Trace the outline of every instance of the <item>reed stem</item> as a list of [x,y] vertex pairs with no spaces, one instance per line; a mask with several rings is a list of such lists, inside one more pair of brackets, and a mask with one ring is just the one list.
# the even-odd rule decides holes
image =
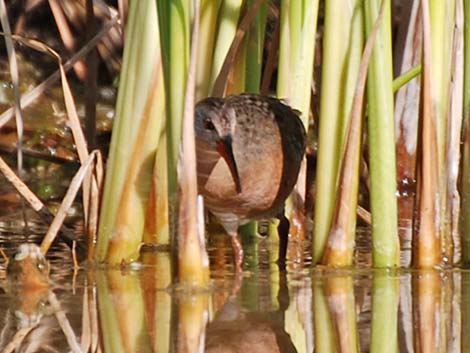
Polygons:
[[[372,229],[373,245],[373,265],[379,267],[397,266],[399,262],[399,246],[397,226],[396,172],[394,125],[394,117],[392,77],[391,14],[391,2],[387,0],[385,4],[385,11],[378,32],[370,63],[367,86],[368,104],[368,125],[370,176],[371,184],[370,196],[373,225]],[[382,0],[372,0],[365,3],[366,28],[369,33],[379,12],[379,8]]]

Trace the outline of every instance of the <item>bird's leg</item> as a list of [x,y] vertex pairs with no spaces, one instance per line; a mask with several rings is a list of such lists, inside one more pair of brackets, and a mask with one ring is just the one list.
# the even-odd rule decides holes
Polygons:
[[280,221],[278,226],[279,242],[279,252],[278,263],[281,270],[285,269],[286,258],[288,242],[289,230],[290,225],[288,220],[283,211],[278,217]]

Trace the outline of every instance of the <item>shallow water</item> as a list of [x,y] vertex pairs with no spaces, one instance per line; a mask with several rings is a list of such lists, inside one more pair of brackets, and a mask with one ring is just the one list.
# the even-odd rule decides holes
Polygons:
[[[248,245],[243,282],[239,291],[234,293],[234,275],[228,238],[214,235],[208,246],[211,262],[211,285],[209,289],[189,291],[170,284],[170,260],[168,252],[152,250],[145,252],[140,263],[130,268],[109,270],[84,267],[74,270],[70,252],[65,245],[57,244],[48,255],[52,267],[50,276],[53,282],[50,288],[38,289],[18,288],[16,283],[6,280],[4,275],[5,265],[1,267],[3,276],[0,299],[0,348],[3,352],[10,348],[20,352],[192,352],[369,352],[453,352],[468,351],[470,345],[468,336],[470,320],[470,272],[460,270],[427,272],[372,270],[365,268],[350,270],[335,270],[311,266],[307,244],[291,244],[289,254],[296,254],[296,261],[287,263],[287,271],[280,272],[270,255],[276,251],[275,246],[264,239]],[[28,238],[24,234],[20,213],[0,222],[0,244],[10,256],[20,242],[38,240],[46,229],[29,214]]]

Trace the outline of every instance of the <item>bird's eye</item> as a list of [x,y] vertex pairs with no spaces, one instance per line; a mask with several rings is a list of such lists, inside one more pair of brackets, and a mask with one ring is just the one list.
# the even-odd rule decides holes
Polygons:
[[204,122],[204,128],[207,130],[215,130],[215,126],[213,124],[211,120],[207,119],[205,119]]

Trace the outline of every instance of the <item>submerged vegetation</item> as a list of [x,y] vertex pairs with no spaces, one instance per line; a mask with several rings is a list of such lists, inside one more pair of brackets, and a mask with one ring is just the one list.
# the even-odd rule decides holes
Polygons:
[[[286,290],[286,270],[277,263],[276,251],[269,251],[271,305],[283,318],[282,334],[290,335],[294,349],[300,352],[323,351],[360,351],[356,314],[353,279],[343,274],[350,269],[364,267],[356,239],[364,227],[370,230],[370,259],[364,266],[377,269],[371,287],[372,325],[369,351],[396,352],[405,344],[396,337],[401,285],[405,281],[414,295],[413,313],[417,328],[415,345],[421,352],[450,342],[457,329],[441,323],[450,315],[457,291],[436,270],[468,266],[470,257],[470,0],[313,0],[309,1],[241,0],[143,0],[118,2],[117,9],[103,1],[50,1],[50,12],[61,38],[60,50],[54,50],[52,44],[31,36],[23,29],[26,14],[0,0],[0,16],[12,86],[12,107],[0,115],[0,126],[17,130],[12,160],[16,160],[17,173],[0,157],[0,171],[27,202],[50,226],[37,256],[46,254],[56,235],[82,247],[90,264],[130,270],[143,264],[142,278],[111,272],[98,274],[99,319],[106,328],[101,339],[105,351],[131,352],[141,345],[155,352],[170,352],[170,323],[178,315],[175,343],[179,352],[200,351],[210,307],[228,311],[239,291],[251,294],[238,277],[222,304],[207,294],[211,276],[206,244],[223,243],[197,189],[194,106],[200,99],[248,92],[278,97],[297,110],[308,133],[308,146],[296,185],[284,209],[290,224],[290,242],[287,254],[287,272],[303,264],[309,264],[312,276],[326,274],[321,285],[309,283],[309,294],[288,306],[281,297]],[[24,180],[24,157],[31,154],[20,113],[53,81],[61,81],[65,113],[77,155],[72,157],[80,165],[58,210],[31,192]],[[121,62],[116,37],[123,41],[122,63],[109,154],[103,157],[96,139],[97,65],[106,66],[112,79]],[[21,93],[16,59],[20,48],[48,58],[58,70],[37,88]],[[268,224],[253,222],[242,229],[244,244],[257,250],[244,262],[253,272],[253,281],[264,272],[259,271],[258,232],[263,230],[274,249],[277,245],[276,219]],[[62,223],[80,188],[85,242]],[[85,84],[87,103],[85,122],[80,120],[67,72],[74,68],[73,86]],[[171,287],[191,295],[178,297],[172,313],[172,299],[156,290]],[[409,267],[424,270],[422,276],[408,283],[400,269]],[[313,296],[316,305],[309,319],[298,308]],[[70,29],[84,32],[84,46],[78,53]],[[130,303],[117,295],[113,303],[106,303],[106,298],[121,291],[131,295]],[[142,337],[134,322],[156,331]],[[54,163],[66,163],[69,159],[49,156]],[[208,332],[217,329],[216,318],[208,325]],[[123,320],[116,309],[128,306]],[[314,322],[315,336],[305,333]],[[411,308],[401,308],[401,314],[410,316]],[[462,297],[468,294],[468,285],[462,285]],[[260,305],[255,296],[250,305]],[[238,318],[246,325],[248,317]]]

